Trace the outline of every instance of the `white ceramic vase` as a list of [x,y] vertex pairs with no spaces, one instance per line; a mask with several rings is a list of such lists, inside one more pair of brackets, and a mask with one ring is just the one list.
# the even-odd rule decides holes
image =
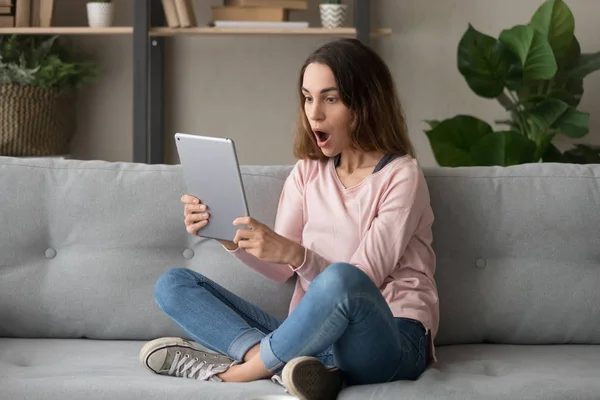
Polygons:
[[88,23],[90,27],[109,27],[113,25],[114,13],[114,6],[112,3],[88,2],[87,5],[87,9]]
[[343,4],[320,4],[320,14],[322,26],[325,28],[336,28],[343,27],[346,21],[347,5]]

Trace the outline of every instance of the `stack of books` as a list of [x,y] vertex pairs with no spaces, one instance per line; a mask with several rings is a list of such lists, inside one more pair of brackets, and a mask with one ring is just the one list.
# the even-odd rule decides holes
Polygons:
[[0,0],[0,27],[47,27],[51,26],[54,4],[54,0]]
[[308,7],[307,0],[224,0],[223,6],[219,7],[212,7],[212,16],[210,25],[216,27],[244,27],[248,28],[252,27],[269,28],[308,28],[308,22],[299,21],[295,22],[289,21],[289,11],[294,10],[306,10]]
[[185,28],[197,26],[197,22],[194,9],[192,4],[192,0],[161,0],[167,24],[169,28]]
[[0,28],[13,27],[15,26],[14,9],[12,2],[14,0],[0,0]]

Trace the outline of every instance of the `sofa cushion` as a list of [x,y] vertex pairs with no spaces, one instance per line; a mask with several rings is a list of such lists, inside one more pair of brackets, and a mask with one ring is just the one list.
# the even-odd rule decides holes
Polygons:
[[[1,398],[11,399],[24,398],[37,398],[63,400],[87,398],[113,400],[138,398],[163,400],[169,398],[197,400],[244,400],[254,396],[284,394],[281,387],[267,380],[243,384],[203,382],[157,375],[143,368],[138,359],[139,350],[145,342],[62,339],[0,339],[0,376]],[[522,346],[500,345],[463,345],[442,347],[438,350],[440,361],[424,373],[417,382],[407,381],[345,388],[340,394],[339,400],[377,399],[382,400],[421,400],[454,399],[458,400],[525,399],[533,400],[596,399],[600,390],[600,346]]]
[[[230,255],[217,242],[191,236],[185,230],[181,197],[186,192],[179,166],[68,160],[0,158],[0,337],[92,338],[97,339],[150,339],[162,336],[188,336],[156,306],[153,293],[155,282],[164,271],[172,267],[186,267],[202,273],[278,318],[286,317],[294,281],[281,285],[271,282]],[[243,181],[247,189],[250,213],[271,226],[284,180],[292,167],[242,167]]]
[[438,348],[439,362],[429,369],[415,382],[406,381],[358,387],[341,395],[338,400],[378,399],[427,400],[492,400],[521,399],[534,400],[597,399],[600,392],[600,345],[555,345],[541,346],[490,345],[480,344],[478,345],[464,345],[442,346]]
[[600,214],[600,165],[580,165],[541,163],[510,167],[452,168],[425,168],[435,218],[433,236],[437,262],[436,279],[440,296],[440,329],[436,340],[437,344],[496,343],[510,344],[600,343]]

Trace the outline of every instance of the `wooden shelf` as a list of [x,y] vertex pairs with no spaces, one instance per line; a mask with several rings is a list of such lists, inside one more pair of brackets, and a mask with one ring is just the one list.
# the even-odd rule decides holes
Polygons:
[[[288,28],[227,28],[205,27],[175,28],[170,28],[163,27],[159,28],[154,28],[150,29],[149,36],[170,36],[193,35],[311,35],[315,36],[319,35],[328,36],[344,36],[353,37],[357,34],[355,28],[338,28],[334,29],[320,28],[300,28],[296,29]],[[391,34],[391,29],[379,29],[372,32],[370,36],[385,36]]]
[[[355,37],[357,33],[355,28],[338,28],[334,29],[320,28],[300,28],[296,29],[284,28],[226,28],[204,27],[176,28],[159,27],[157,28],[151,28],[149,32],[150,36],[215,35],[276,35],[319,36],[336,36]],[[124,26],[120,27],[92,28],[90,27],[20,27],[0,28],[0,34],[54,35],[131,35],[134,27]],[[370,34],[375,37],[391,35],[391,29],[377,29]]]
[[40,35],[54,35],[58,34],[67,35],[131,35],[133,32],[133,27],[126,26],[120,27],[93,28],[83,26],[85,27],[20,27],[0,28],[0,34],[17,34]]

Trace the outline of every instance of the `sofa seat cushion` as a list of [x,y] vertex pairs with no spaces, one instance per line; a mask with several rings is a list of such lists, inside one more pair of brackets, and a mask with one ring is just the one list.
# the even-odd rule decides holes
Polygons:
[[268,380],[242,384],[207,382],[157,375],[144,368],[140,363],[138,358],[139,352],[145,341],[110,341],[83,339],[34,339],[0,338],[0,399],[13,399],[78,400],[82,399],[115,400],[135,399],[222,400],[245,399],[260,395],[275,394],[281,395],[286,393],[282,387]]
[[439,346],[437,352],[438,362],[430,367],[417,382],[399,382],[355,388],[339,399],[397,399],[408,400],[417,399],[472,400],[521,399],[534,400],[598,399],[600,394],[600,345],[504,345],[478,344],[467,345]]
[[[1,398],[59,399],[63,400],[88,398],[114,400],[138,398],[148,399],[243,400],[257,396],[282,395],[284,389],[268,380],[241,384],[204,382],[156,375],[143,368],[138,361],[138,353],[145,341],[104,341],[84,339],[26,339],[0,338],[0,376]],[[441,399],[561,399],[597,399],[600,389],[600,345],[524,346],[500,345],[460,345],[439,347],[437,353],[439,361],[428,369],[417,382],[398,382],[347,388],[339,396],[339,400],[380,399],[384,400]]]

